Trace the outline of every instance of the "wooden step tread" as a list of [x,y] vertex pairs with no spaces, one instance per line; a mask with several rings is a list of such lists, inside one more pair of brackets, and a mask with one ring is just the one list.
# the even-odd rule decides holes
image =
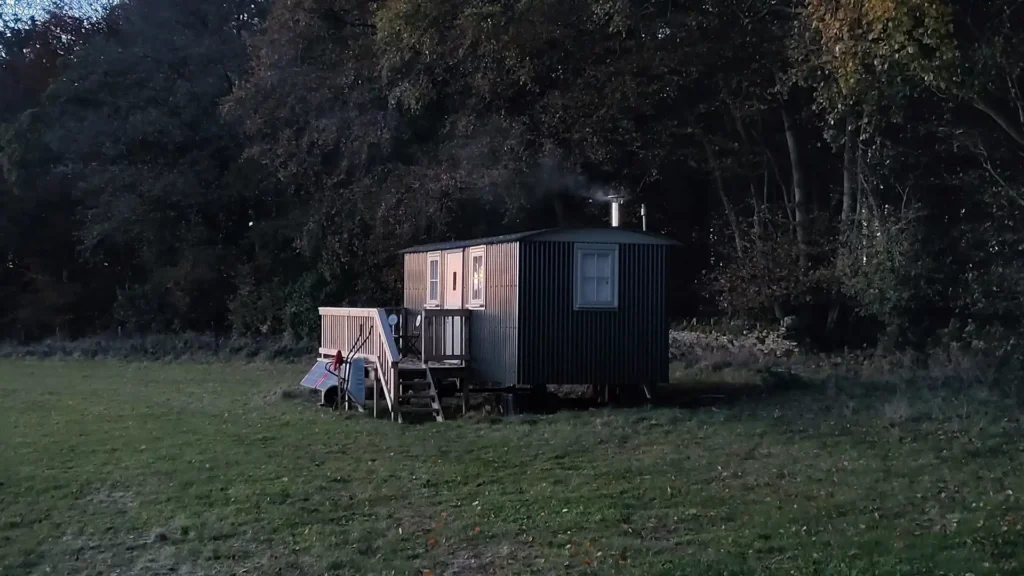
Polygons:
[[398,407],[399,411],[405,414],[415,413],[416,414],[436,414],[436,409],[432,407],[426,406],[416,406],[402,405]]
[[421,375],[426,372],[426,368],[422,367],[403,366],[399,365],[398,372],[400,376],[407,375]]
[[404,393],[399,396],[399,400],[403,400],[421,399],[434,400],[435,395],[429,392],[407,392],[409,393]]

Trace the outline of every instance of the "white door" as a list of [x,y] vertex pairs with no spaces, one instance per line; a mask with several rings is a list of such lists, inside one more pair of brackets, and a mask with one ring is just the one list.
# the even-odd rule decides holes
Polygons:
[[445,255],[445,261],[444,272],[445,276],[444,281],[445,286],[444,291],[445,296],[443,307],[449,309],[461,309],[463,302],[463,255],[460,251],[456,253],[449,253]]
[[[445,254],[444,278],[445,286],[444,292],[445,296],[443,306],[447,309],[461,309],[463,305],[463,252]],[[462,354],[462,333],[461,318],[444,318],[444,330],[443,353],[447,355],[457,355]]]

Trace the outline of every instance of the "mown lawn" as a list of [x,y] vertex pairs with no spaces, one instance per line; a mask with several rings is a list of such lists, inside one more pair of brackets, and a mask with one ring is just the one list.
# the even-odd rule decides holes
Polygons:
[[606,410],[494,421],[473,418],[444,424],[402,425],[328,411],[290,393],[306,367],[49,361],[0,362],[0,574],[533,574],[1018,574],[1024,572],[1024,436],[1016,407],[998,401],[807,391],[715,408]]

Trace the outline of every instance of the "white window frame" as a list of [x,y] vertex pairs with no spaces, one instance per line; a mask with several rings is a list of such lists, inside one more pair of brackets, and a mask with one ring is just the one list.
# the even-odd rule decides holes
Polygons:
[[[429,252],[427,255],[426,274],[427,282],[427,287],[425,307],[432,308],[439,308],[440,304],[442,284],[441,285],[442,269],[442,261],[441,252]],[[431,263],[437,262],[437,278],[431,278]],[[432,286],[436,289],[432,298],[431,294],[431,290]]]
[[[574,292],[573,299],[575,310],[618,310],[619,300],[619,246],[615,244],[592,244],[576,243],[574,249],[573,288]],[[583,257],[592,254],[611,255],[610,299],[602,302],[585,302],[583,296]]]
[[[469,251],[469,282],[470,286],[469,293],[469,308],[482,309],[485,307],[486,295],[486,246],[472,247]],[[481,274],[480,293],[479,298],[474,298],[474,294],[477,279],[475,275],[474,262],[478,257],[481,262]]]

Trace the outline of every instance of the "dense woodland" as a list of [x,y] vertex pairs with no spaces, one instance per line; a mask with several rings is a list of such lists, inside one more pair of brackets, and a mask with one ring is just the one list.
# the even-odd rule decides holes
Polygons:
[[648,205],[650,228],[684,242],[671,264],[676,317],[727,317],[767,323],[793,319],[819,344],[915,347],[961,340],[1012,342],[1024,313],[1024,43],[1024,7],[1016,0],[520,0],[124,0],[99,8],[93,3],[45,5],[3,14],[0,60],[0,338],[18,340],[114,333],[199,332],[308,335],[317,329],[317,305],[381,305],[399,302],[401,247],[417,242],[488,235],[558,225],[607,225],[607,206],[592,200],[612,189],[629,195],[626,225],[636,226],[639,202]]

